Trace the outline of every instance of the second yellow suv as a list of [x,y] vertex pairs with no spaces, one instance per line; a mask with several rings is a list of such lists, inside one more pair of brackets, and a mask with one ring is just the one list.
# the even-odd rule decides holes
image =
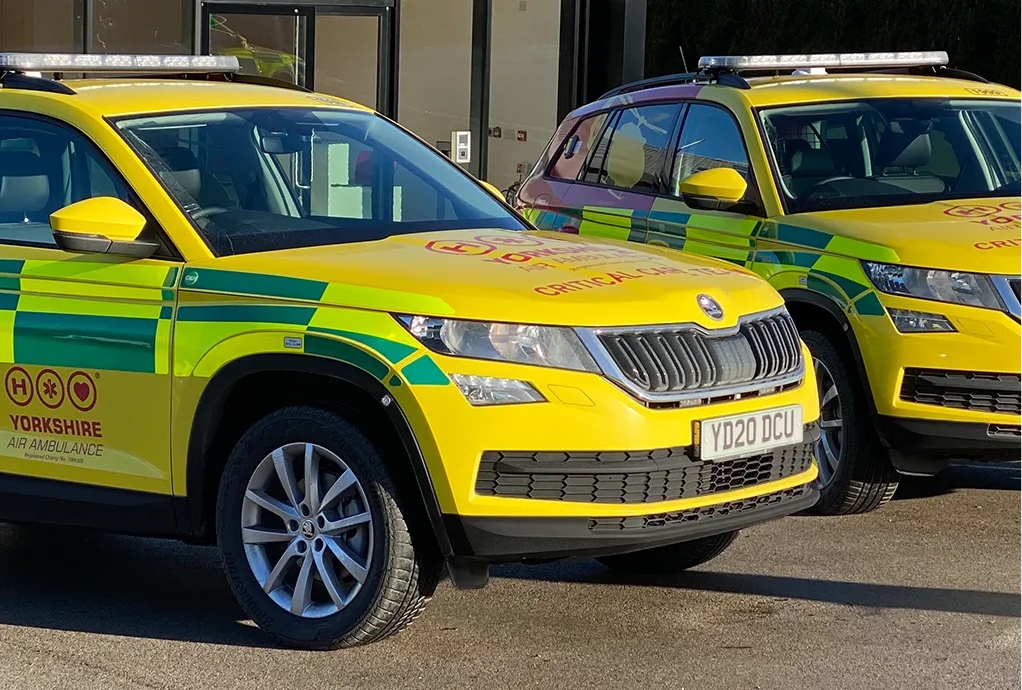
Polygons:
[[538,227],[587,236],[612,237],[721,258],[756,271],[781,292],[813,356],[822,407],[819,450],[822,496],[814,510],[826,513],[855,513],[875,509],[893,496],[901,474],[934,474],[955,458],[1018,459],[1020,448],[1020,92],[947,67],[945,52],[789,56],[731,56],[702,58],[699,72],[631,83],[568,115],[517,196],[517,205]]

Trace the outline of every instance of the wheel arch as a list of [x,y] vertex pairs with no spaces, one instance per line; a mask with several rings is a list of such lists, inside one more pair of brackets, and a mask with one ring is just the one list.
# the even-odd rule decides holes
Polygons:
[[[847,315],[834,300],[810,290],[795,288],[786,288],[779,291],[799,329],[821,324],[824,329],[835,335],[839,333],[843,335],[838,344],[843,344],[847,352],[851,357],[858,375],[860,385],[872,417],[876,419],[878,412],[862,355],[853,327]],[[822,317],[827,320],[820,324],[812,319]]]
[[352,392],[360,391],[365,396],[357,402],[371,404],[372,408],[359,410],[386,422],[389,428],[379,431],[393,431],[397,445],[407,458],[420,506],[428,520],[439,551],[445,557],[452,553],[451,542],[444,524],[436,492],[420,446],[407,416],[396,399],[377,378],[350,364],[307,354],[278,354],[249,355],[230,362],[217,371],[203,390],[194,413],[188,442],[186,476],[187,493],[183,500],[178,502],[178,521],[183,531],[194,539],[205,541],[213,538],[210,495],[214,495],[227,457],[216,457],[216,443],[228,422],[223,411],[231,397],[247,382],[276,377],[303,377]]

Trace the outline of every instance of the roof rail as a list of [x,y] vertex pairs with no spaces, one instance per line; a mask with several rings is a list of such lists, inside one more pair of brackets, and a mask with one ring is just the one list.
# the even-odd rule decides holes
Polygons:
[[75,95],[75,91],[66,85],[54,80],[12,71],[0,71],[0,89],[11,89],[28,90],[68,95]]
[[143,77],[149,79],[180,79],[198,81],[215,81],[275,87],[305,92],[312,92],[307,87],[296,84],[292,82],[264,76],[245,74],[238,72],[219,72],[197,73],[191,72],[176,74],[133,74],[119,75],[123,78],[136,78]]
[[709,69],[696,72],[667,75],[639,80],[627,83],[610,90],[600,96],[599,100],[644,89],[664,86],[694,83],[716,84],[743,89],[751,88],[747,81],[730,70],[726,69]]

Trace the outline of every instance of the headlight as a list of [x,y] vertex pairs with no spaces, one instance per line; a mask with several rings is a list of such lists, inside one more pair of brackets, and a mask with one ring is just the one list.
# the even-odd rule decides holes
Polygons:
[[454,320],[420,316],[401,315],[397,318],[403,323],[412,335],[430,349],[441,354],[599,373],[600,369],[574,331],[570,328]]
[[923,269],[894,265],[864,262],[867,275],[876,288],[886,293],[908,296],[943,302],[1001,310],[1003,306],[989,277],[985,275],[953,271]]

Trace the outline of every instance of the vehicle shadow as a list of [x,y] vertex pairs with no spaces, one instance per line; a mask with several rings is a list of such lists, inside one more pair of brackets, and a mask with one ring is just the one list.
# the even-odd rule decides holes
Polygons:
[[903,477],[893,500],[908,500],[934,497],[953,493],[963,489],[998,490],[1019,491],[1022,487],[1022,463],[1016,461],[991,463],[955,463],[933,477]]
[[751,595],[783,599],[800,600],[877,609],[902,609],[1019,618],[1022,601],[1021,594],[949,588],[937,588],[754,574],[745,574],[694,570],[666,576],[642,575],[624,575],[608,569],[594,561],[567,561],[540,565],[505,565],[495,569],[492,576],[515,579],[647,587],[675,588],[696,591]]
[[247,621],[224,578],[216,549],[190,546],[171,541],[134,539],[68,529],[0,525],[0,610],[0,625],[5,625],[250,647],[274,647],[273,642]]

